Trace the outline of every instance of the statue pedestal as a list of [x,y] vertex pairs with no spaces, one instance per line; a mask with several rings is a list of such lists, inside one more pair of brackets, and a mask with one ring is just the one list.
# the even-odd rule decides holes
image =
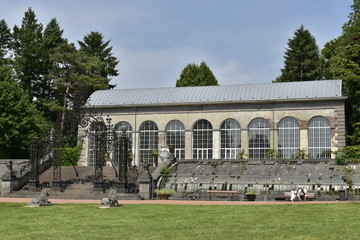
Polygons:
[[93,191],[102,192],[104,191],[103,182],[104,181],[94,181],[93,184]]
[[52,182],[52,190],[58,191],[62,191],[63,190],[62,187],[62,181],[60,180],[55,180],[53,181]]
[[152,178],[148,171],[144,171],[139,177],[138,182],[139,180],[139,195],[141,199],[146,199],[144,200],[152,199],[153,192],[152,185]]
[[124,182],[119,182],[117,188],[117,192],[120,193],[125,193],[126,191],[126,183]]
[[29,191],[40,191],[40,187],[39,180],[30,180],[29,183]]

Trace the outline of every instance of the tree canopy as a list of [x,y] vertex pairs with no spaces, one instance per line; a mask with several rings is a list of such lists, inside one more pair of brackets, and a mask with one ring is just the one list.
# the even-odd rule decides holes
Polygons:
[[77,143],[77,125],[80,117],[81,109],[92,92],[102,89],[108,89],[114,87],[110,84],[111,76],[117,76],[118,72],[116,68],[118,61],[111,51],[110,40],[104,41],[104,36],[98,32],[92,32],[84,37],[84,42],[79,41],[79,50],[73,43],[69,43],[67,39],[63,37],[63,32],[56,18],[52,18],[48,24],[44,25],[39,22],[34,11],[30,7],[24,14],[21,25],[15,25],[11,31],[4,20],[0,20],[0,66],[5,65],[11,66],[15,74],[14,77],[29,99],[37,108],[52,126],[58,129],[65,136],[65,143],[75,147]]
[[176,82],[176,87],[198,86],[211,86],[218,85],[218,82],[214,75],[210,69],[204,61],[203,61],[198,65],[194,63],[192,64],[188,64],[183,70],[181,74],[179,79]]
[[343,30],[342,35],[326,44],[323,53],[326,57],[329,66],[327,71],[330,73],[333,78],[343,79],[344,83],[344,93],[348,96],[347,109],[347,119],[349,122],[347,132],[351,144],[360,144],[360,54],[359,56],[360,48],[360,0],[354,0],[352,7],[353,12],[349,14],[349,21],[343,25]]
[[12,73],[12,69],[7,66],[0,66],[0,133],[0,158],[26,158],[28,155],[27,148],[30,143],[32,137],[39,135],[46,125],[45,124],[45,120],[42,116],[42,113],[37,110],[35,104],[30,101],[26,91],[21,88]]
[[281,71],[281,75],[276,78],[275,82],[307,81],[320,79],[322,77],[321,66],[321,60],[319,50],[314,36],[312,36],[309,30],[305,29],[303,25],[301,25],[300,28],[295,31],[293,38],[288,40],[288,47],[286,48],[285,55],[284,67]]

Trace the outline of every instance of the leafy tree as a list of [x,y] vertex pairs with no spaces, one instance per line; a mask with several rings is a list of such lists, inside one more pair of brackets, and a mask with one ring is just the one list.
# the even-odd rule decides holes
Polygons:
[[200,64],[201,65],[194,64],[196,63],[190,64],[188,64],[183,70],[179,78],[176,83],[176,87],[198,86],[212,86],[219,85],[217,80],[210,69],[203,60]]
[[0,69],[0,145],[0,158],[24,158],[28,157],[27,147],[30,143],[32,137],[41,133],[41,131],[46,125],[41,113],[37,110],[35,105],[31,103],[27,94],[22,88],[20,88],[18,83],[13,76],[12,69],[6,66],[2,66]]
[[304,25],[301,25],[300,28],[295,31],[293,39],[289,39],[288,44],[288,48],[286,48],[285,55],[284,67],[281,71],[281,75],[276,78],[275,82],[307,81],[321,79],[321,66],[320,55],[318,47],[315,39],[307,29],[304,29]]
[[[77,142],[76,133],[72,130],[77,129],[79,108],[80,110],[93,91],[104,89],[108,89],[108,82],[106,77],[101,76],[100,72],[104,64],[96,58],[88,55],[81,51],[77,50],[73,44],[63,43],[56,48],[51,58],[55,65],[55,67],[50,73],[55,84],[58,96],[51,102],[49,102],[47,106],[53,111],[57,111],[61,112],[60,127],[60,133],[63,133],[68,130],[72,132],[69,137],[72,145]],[[67,121],[75,125],[68,126],[67,130],[65,124]],[[66,121],[67,116],[72,118]]]
[[344,83],[344,93],[348,96],[347,115],[347,119],[350,123],[348,126],[347,133],[351,144],[360,144],[360,54],[359,56],[360,48],[360,0],[355,0],[352,6],[353,12],[349,14],[349,21],[344,24],[342,35],[335,41],[337,41],[333,56],[329,59],[330,67],[329,71],[336,78],[343,79]]
[[0,66],[8,62],[6,59],[6,56],[9,50],[11,39],[11,33],[9,28],[5,20],[0,20]]
[[37,95],[37,84],[41,76],[42,71],[41,68],[42,67],[41,60],[42,35],[43,25],[39,23],[33,10],[29,8],[22,20],[21,28],[15,25],[13,29],[13,35],[12,48],[14,56],[14,65],[17,76],[20,80],[23,88],[30,93],[30,99]]
[[325,44],[324,48],[321,51],[322,71],[322,75],[324,79],[335,79],[336,77],[334,74],[331,70],[330,65],[330,61],[332,57],[337,55],[338,53],[337,49],[338,45],[339,39],[333,39]]
[[[112,76],[118,76],[118,70],[116,70],[116,67],[119,62],[116,57],[113,56],[112,52],[112,47],[109,47],[110,40],[104,42],[104,37],[101,33],[92,31],[91,33],[86,35],[82,41],[77,41],[80,46],[80,50],[90,55],[91,56],[95,57],[104,63],[100,73],[102,76],[108,78],[108,82],[110,82]],[[113,85],[109,85],[110,88],[116,87]]]

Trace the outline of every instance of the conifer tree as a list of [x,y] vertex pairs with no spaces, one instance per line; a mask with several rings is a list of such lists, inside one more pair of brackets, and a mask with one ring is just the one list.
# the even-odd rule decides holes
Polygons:
[[9,28],[5,20],[0,20],[0,66],[6,63],[8,63],[7,58],[6,56],[8,52],[10,47],[11,37],[11,33]]
[[183,70],[179,78],[176,83],[176,87],[198,86],[211,86],[218,85],[218,82],[214,75],[210,69],[204,61],[203,61],[198,65],[194,63],[192,64],[188,64]]
[[[109,83],[112,76],[118,76],[118,71],[116,67],[119,62],[115,56],[114,58],[112,51],[112,47],[109,47],[110,40],[104,42],[104,37],[100,32],[92,32],[88,34],[84,37],[83,41],[77,41],[80,46],[80,50],[91,56],[95,57],[102,62],[103,62],[103,66],[100,73],[102,77],[106,77]],[[116,87],[109,84],[109,88]]]
[[275,82],[309,81],[321,79],[321,66],[320,55],[318,47],[315,39],[307,29],[306,30],[302,24],[299,29],[296,30],[294,34],[294,38],[288,40],[288,47],[286,48],[285,55],[284,67],[281,71],[281,75],[276,78]]
[[0,133],[0,158],[28,158],[28,147],[33,136],[40,135],[45,126],[45,121],[41,113],[36,108],[35,104],[30,101],[25,91],[20,87],[18,82],[15,79],[11,68],[7,66],[0,66]]

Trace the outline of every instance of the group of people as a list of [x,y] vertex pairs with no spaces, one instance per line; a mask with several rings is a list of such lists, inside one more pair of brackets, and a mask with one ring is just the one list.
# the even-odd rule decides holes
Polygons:
[[307,191],[304,187],[300,187],[300,189],[299,187],[297,191],[294,187],[293,190],[291,192],[290,200],[293,202],[296,198],[297,197],[299,201],[306,201]]

